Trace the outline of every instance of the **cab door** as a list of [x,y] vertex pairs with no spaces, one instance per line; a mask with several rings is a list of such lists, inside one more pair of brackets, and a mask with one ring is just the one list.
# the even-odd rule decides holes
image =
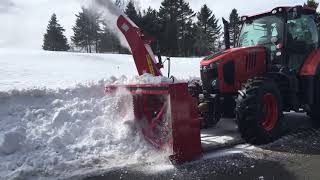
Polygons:
[[289,68],[291,72],[295,72],[298,73],[308,55],[313,51],[318,48],[318,40],[319,42],[317,26],[314,19],[314,15],[301,15],[301,17],[294,19],[288,19],[287,24],[287,43],[286,47],[288,68]]

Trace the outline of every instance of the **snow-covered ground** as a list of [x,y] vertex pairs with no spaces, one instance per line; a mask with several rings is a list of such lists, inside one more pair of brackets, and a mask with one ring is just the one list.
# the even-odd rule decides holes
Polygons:
[[[55,52],[48,52],[33,50],[3,49],[0,48],[0,91],[15,89],[23,89],[35,87],[56,88],[63,88],[73,86],[76,84],[81,83],[96,82],[103,79],[107,79],[112,76],[119,77],[124,75],[130,78],[137,75],[135,64],[131,55],[107,54],[91,54],[77,53]],[[190,77],[200,77],[199,66],[201,58],[172,58],[171,74],[178,78],[187,79]],[[167,69],[163,69],[163,73],[167,76]]]
[[[81,177],[114,168],[142,162],[147,163],[165,164],[161,167],[170,166],[166,153],[160,153],[143,140],[139,133],[132,123],[133,116],[130,110],[131,106],[130,96],[127,91],[122,90],[114,95],[106,95],[103,88],[107,84],[151,81],[147,77],[137,78],[133,59],[128,55],[106,54],[102,55],[94,54],[60,53],[37,51],[21,51],[10,49],[0,49],[0,179],[11,179],[15,178],[30,179],[38,179],[42,178],[51,179],[75,177]],[[172,74],[181,79],[188,79],[195,76],[199,76],[199,58],[172,58]],[[127,106],[128,112],[117,113],[123,104]]]

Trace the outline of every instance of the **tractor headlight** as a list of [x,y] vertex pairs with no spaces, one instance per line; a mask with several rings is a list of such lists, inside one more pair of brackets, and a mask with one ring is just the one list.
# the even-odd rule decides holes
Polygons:
[[210,94],[214,94],[219,88],[218,72],[219,62],[220,61],[215,61],[211,63],[206,65],[201,65],[201,77],[203,85],[203,90]]

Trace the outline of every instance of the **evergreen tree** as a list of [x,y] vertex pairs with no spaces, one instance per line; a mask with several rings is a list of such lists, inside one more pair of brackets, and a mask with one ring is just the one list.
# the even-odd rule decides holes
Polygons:
[[230,23],[229,27],[231,28],[229,28],[230,34],[230,42],[231,46],[236,47],[237,39],[240,33],[240,18],[236,9],[233,9],[229,17],[229,21]]
[[140,26],[141,22],[140,20],[141,18],[141,14],[137,12],[135,5],[133,0],[130,0],[127,5],[125,10],[125,14],[137,25]]
[[317,9],[319,5],[319,3],[314,0],[308,0],[306,1],[308,2],[303,5],[311,8]]
[[188,42],[191,41],[192,41],[190,34],[191,34],[193,22],[192,24],[192,18],[195,17],[196,14],[194,12],[190,7],[189,3],[188,3],[183,0],[178,0],[178,17],[177,21],[178,25],[178,35],[179,55],[181,55],[186,56],[190,50],[190,49],[186,47],[190,45],[187,44],[187,39],[188,37]]
[[195,46],[197,34],[197,25],[191,21],[186,24],[186,26],[184,36],[183,56],[187,57],[188,56],[192,56],[196,55],[196,51]]
[[178,12],[179,8],[178,1],[176,0],[164,0],[161,4],[159,12],[159,19],[161,26],[161,32],[160,39],[161,51],[165,54],[169,56],[173,56],[177,55],[179,51],[178,44],[178,22],[177,24],[178,18]]
[[44,36],[43,48],[44,50],[55,51],[66,51],[70,49],[70,48],[67,42],[67,38],[64,36],[63,32],[65,31],[58,22],[57,19],[56,14],[52,14],[51,18],[47,27],[47,31]]
[[216,44],[221,32],[221,27],[222,26],[218,25],[218,21],[213,13],[207,6],[208,5],[204,5],[201,9],[197,16],[198,19],[197,24],[197,34],[196,43],[197,55],[207,55],[211,53],[211,51],[215,51],[217,50],[216,46],[218,46]]
[[122,53],[127,53],[131,52],[129,51],[125,48],[122,47],[120,42],[118,38],[115,33],[111,31],[107,24],[103,24],[103,29],[101,34],[100,35],[100,39],[98,47],[99,48],[99,52],[104,53],[109,52],[113,53],[115,52]]
[[92,48],[95,47],[95,51],[98,52],[98,46],[100,35],[101,30],[100,26],[100,22],[99,18],[100,18],[99,14],[96,13],[88,9],[82,8],[82,12],[78,12],[80,13],[75,16],[77,17],[76,24],[73,28],[74,34],[71,39],[76,46],[83,48],[87,51],[86,52],[90,53],[92,52]]
[[159,30],[160,26],[159,23],[158,12],[150,7],[145,11],[144,10],[141,20],[141,28],[150,35],[156,38],[160,37],[159,36],[160,31]]
[[157,40],[155,43],[151,44],[152,49],[156,52],[158,53],[158,52],[161,48],[160,49],[160,44],[159,39],[161,38],[161,34],[160,30],[161,26],[160,25],[160,21],[158,17],[158,12],[150,7],[148,9],[143,11],[143,14],[141,18],[141,26],[140,26],[144,31],[146,33]]

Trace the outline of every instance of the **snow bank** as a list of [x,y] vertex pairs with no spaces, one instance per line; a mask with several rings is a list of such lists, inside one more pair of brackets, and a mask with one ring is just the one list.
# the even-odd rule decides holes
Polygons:
[[[104,84],[134,84],[171,82],[171,79],[160,77],[156,78],[149,75],[134,77],[137,73],[132,56],[117,54],[89,54],[60,52],[26,51],[14,49],[0,49],[0,163],[0,179],[10,179],[17,178],[28,179],[81,177],[82,174],[98,173],[109,169],[143,162],[148,163],[156,162],[157,166],[162,162],[167,163],[167,154],[161,154],[146,143],[132,123],[133,115],[127,112],[118,113],[121,105],[124,101],[130,111],[131,98],[126,91],[119,92],[114,96],[104,95]],[[172,58],[171,74],[180,79],[188,79],[195,76],[199,77],[199,58]],[[107,80],[97,80],[113,76]],[[162,73],[167,73],[165,68]]]
[[10,131],[0,135],[0,152],[8,155],[13,153],[17,151],[22,148],[22,145],[25,139],[25,129],[21,128],[22,129],[14,129]]
[[[158,152],[144,140],[140,133],[135,127],[133,122],[132,105],[132,98],[130,94],[124,90],[121,90],[114,95],[104,95],[104,85],[125,82],[131,82],[124,76],[119,79],[113,78],[93,84],[79,85],[73,88],[56,90],[42,89],[16,90],[0,93],[0,179],[12,179],[16,178],[33,179],[50,178],[50,179],[78,177],[92,173],[96,174],[112,168],[120,167],[138,163],[163,163],[168,164],[167,154]],[[146,75],[141,79],[148,79],[149,82],[157,82],[157,79],[153,79]],[[124,103],[127,107],[128,111],[123,111],[121,107]],[[140,82],[137,77],[135,82]]]
[[134,76],[133,78],[129,78],[129,79],[125,76],[120,77],[120,79],[115,81],[113,84],[117,85],[117,84],[121,85],[122,84],[155,84],[168,83],[181,82],[175,78],[174,79],[165,77],[163,76],[154,76],[151,74],[146,73],[146,74],[139,76]]

